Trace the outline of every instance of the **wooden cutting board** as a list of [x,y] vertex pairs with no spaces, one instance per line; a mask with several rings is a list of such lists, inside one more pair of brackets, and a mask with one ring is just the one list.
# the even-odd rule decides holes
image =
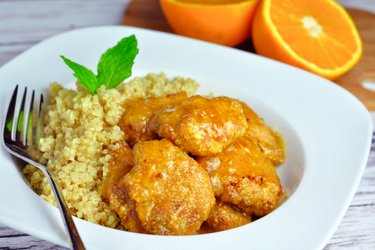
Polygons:
[[[335,82],[348,90],[358,98],[371,111],[375,111],[375,14],[366,11],[354,9],[347,9],[354,20],[360,33],[364,46],[364,53],[359,63],[351,70],[346,74],[335,81]],[[124,15],[123,24],[133,26],[173,33],[162,13],[158,0],[133,0],[129,5]],[[251,44],[251,41],[247,41],[242,45],[237,48],[253,52]],[[373,91],[363,86],[366,81],[369,86],[373,82]]]

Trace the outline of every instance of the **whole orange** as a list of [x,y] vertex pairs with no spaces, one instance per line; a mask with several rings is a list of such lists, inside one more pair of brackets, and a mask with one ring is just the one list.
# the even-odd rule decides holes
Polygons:
[[168,22],[174,31],[178,34],[211,42],[229,46],[234,46],[238,45],[250,37],[253,18],[258,4],[258,0],[160,0],[161,7]]
[[331,0],[262,0],[256,13],[253,25],[253,32],[252,36],[255,49],[257,53],[304,69],[312,72],[328,79],[335,79],[350,70],[359,60],[362,54],[363,48],[360,36],[354,23],[344,8],[338,2]]

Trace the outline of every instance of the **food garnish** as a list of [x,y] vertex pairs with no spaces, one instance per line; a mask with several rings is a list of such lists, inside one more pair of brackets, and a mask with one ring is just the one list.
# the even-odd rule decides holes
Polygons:
[[135,58],[138,53],[137,41],[136,36],[132,35],[122,39],[113,47],[108,49],[100,58],[97,69],[97,76],[89,69],[63,56],[60,56],[68,66],[74,71],[74,75],[78,80],[80,84],[93,94],[96,94],[97,91],[102,85],[109,89],[114,88],[130,76],[131,76],[132,68]]
[[336,1],[319,0],[319,1],[304,0],[296,1],[291,0],[281,1],[264,0],[260,4],[254,19],[252,36],[255,49],[258,54],[272,58],[306,70],[331,80],[336,79],[345,73],[356,65],[362,56],[363,47],[359,33],[353,21],[345,9]]

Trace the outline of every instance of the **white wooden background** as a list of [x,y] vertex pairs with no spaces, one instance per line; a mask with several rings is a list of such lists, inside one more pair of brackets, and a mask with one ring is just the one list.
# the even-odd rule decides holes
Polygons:
[[[120,24],[122,18],[127,5],[130,0],[0,0],[0,66],[35,44],[44,39],[61,32],[82,27],[111,24]],[[343,249],[355,249],[368,250],[375,249],[375,147],[373,147],[369,162],[359,187],[349,209],[335,233],[324,250]],[[0,224],[0,249],[66,249],[61,247],[14,230]],[[375,0],[340,0],[345,6],[361,8],[375,13]]]

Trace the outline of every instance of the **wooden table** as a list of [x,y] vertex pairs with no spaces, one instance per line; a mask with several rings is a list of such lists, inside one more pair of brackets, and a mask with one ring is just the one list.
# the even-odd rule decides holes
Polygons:
[[[56,0],[52,1],[40,0],[0,0],[0,66],[43,39],[65,31],[82,27],[111,24],[120,24],[129,0]],[[366,170],[355,196],[347,212],[340,225],[331,239],[325,249],[375,249],[375,148],[373,148]],[[0,249],[66,249],[64,248],[12,229],[0,224]],[[364,9],[375,13],[375,0],[340,0],[345,5]]]

